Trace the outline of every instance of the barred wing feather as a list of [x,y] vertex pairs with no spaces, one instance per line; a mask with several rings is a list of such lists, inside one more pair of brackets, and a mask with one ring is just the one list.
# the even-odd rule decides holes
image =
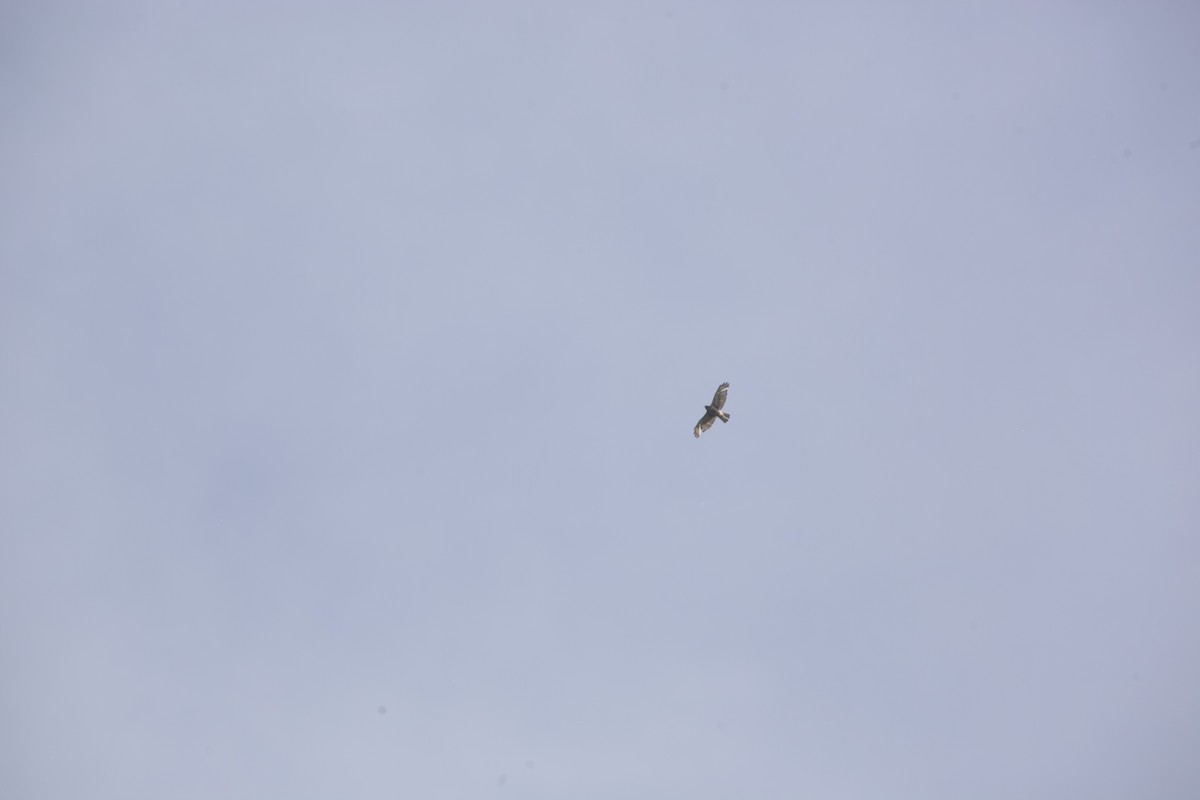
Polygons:
[[718,410],[722,409],[724,407],[727,397],[729,387],[729,383],[725,382],[720,385],[714,395],[712,403],[712,407]]

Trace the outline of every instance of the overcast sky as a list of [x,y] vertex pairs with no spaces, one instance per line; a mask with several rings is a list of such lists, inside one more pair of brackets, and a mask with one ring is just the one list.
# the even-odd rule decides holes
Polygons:
[[[247,798],[823,798],[1190,800],[1200,793],[1200,7],[1192,2],[69,3],[7,2],[0,26],[0,795],[31,800]],[[730,421],[694,440],[690,432],[720,381],[730,381]]]

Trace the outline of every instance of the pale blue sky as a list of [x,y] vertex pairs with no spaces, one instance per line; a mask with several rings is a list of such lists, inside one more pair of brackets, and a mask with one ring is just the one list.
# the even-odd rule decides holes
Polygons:
[[[663,798],[1178,799],[1200,797],[1200,182],[1200,8],[1190,3],[26,3],[0,11],[0,794],[16,798]],[[733,420],[695,441],[690,430],[724,379]]]

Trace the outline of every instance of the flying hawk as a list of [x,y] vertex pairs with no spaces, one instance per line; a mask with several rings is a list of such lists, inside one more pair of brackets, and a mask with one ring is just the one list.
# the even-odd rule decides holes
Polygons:
[[695,427],[693,432],[695,437],[699,438],[702,432],[707,431],[718,418],[723,422],[728,422],[730,418],[729,414],[721,410],[725,404],[730,383],[724,382],[718,388],[710,405],[705,406],[706,411]]

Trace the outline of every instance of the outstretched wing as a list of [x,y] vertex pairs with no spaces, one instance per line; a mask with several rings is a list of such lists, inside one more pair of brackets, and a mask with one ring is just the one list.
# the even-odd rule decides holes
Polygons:
[[[725,382],[720,385],[715,394],[711,406],[718,410],[722,409],[726,401],[729,387],[729,383]],[[709,424],[711,425],[711,420]]]
[[716,418],[715,414],[707,413],[699,420],[693,431],[695,437],[699,438],[702,432],[707,431],[715,422]]

